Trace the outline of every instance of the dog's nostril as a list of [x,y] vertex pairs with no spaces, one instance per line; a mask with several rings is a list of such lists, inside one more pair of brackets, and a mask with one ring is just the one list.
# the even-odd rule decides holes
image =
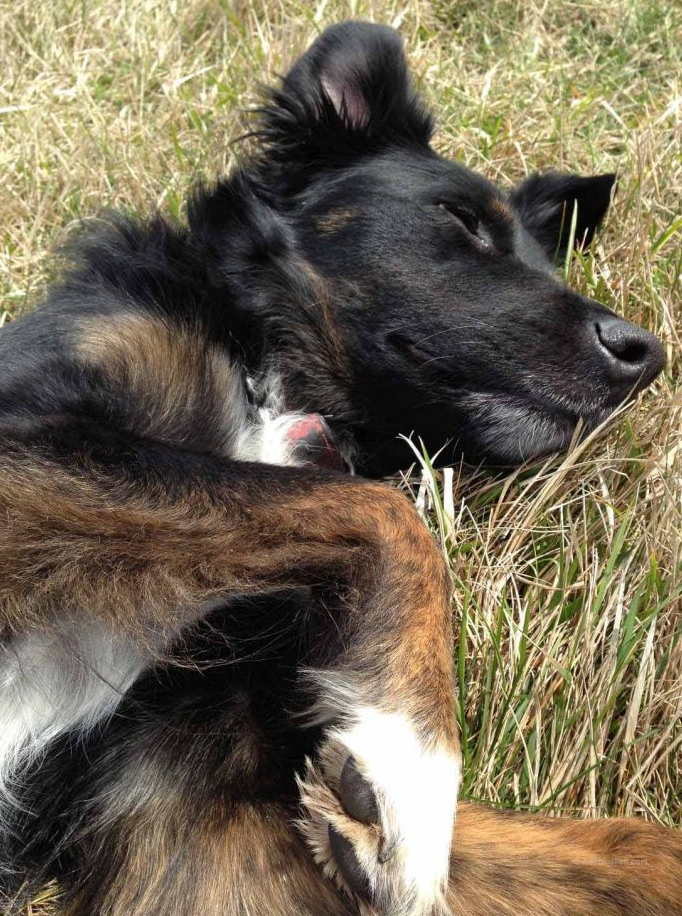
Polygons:
[[616,382],[640,382],[642,387],[650,382],[662,370],[664,363],[664,355],[662,346],[656,337],[647,331],[615,316],[605,318],[595,323],[596,334],[599,342],[607,352],[610,358],[610,371]]
[[624,361],[633,363],[637,362],[638,363],[644,361],[646,358],[648,350],[644,344],[640,343],[628,343],[618,355]]
[[597,335],[601,344],[615,357],[628,363],[640,363],[646,359],[648,349],[647,342],[643,337],[646,332],[625,322],[617,321],[609,321],[596,324]]

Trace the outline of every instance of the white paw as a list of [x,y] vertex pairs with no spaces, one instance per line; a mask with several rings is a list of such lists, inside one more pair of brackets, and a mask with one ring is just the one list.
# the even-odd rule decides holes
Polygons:
[[394,916],[419,916],[446,911],[445,898],[452,836],[460,778],[459,760],[445,748],[424,747],[407,717],[366,707],[358,709],[350,726],[329,730],[321,750],[318,771],[311,765],[300,784],[303,802],[310,817],[300,824],[319,862],[344,888],[369,901],[375,910]]

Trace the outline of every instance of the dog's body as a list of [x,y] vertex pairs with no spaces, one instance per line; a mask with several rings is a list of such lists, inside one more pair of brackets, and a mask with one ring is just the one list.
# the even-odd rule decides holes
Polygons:
[[[262,114],[261,152],[250,170],[192,198],[187,228],[115,221],[79,246],[79,264],[50,295],[49,307],[7,327],[0,338],[1,509],[0,553],[0,890],[8,901],[24,882],[58,877],[65,890],[63,912],[72,916],[146,916],[150,914],[349,914],[369,898],[380,913],[424,914],[449,905],[453,913],[680,913],[682,844],[674,834],[643,825],[552,823],[463,807],[451,848],[460,759],[454,719],[448,577],[438,550],[409,503],[392,489],[338,471],[351,465],[369,477],[398,469],[407,453],[397,434],[417,432],[428,446],[511,464],[568,445],[580,418],[590,429],[661,370],[662,352],[656,339],[560,285],[547,258],[569,242],[564,209],[578,202],[576,237],[589,242],[609,200],[613,178],[534,177],[507,197],[483,179],[438,157],[429,147],[430,121],[412,90],[395,32],[348,23],[326,32],[294,68]],[[622,872],[616,859],[647,859]]]

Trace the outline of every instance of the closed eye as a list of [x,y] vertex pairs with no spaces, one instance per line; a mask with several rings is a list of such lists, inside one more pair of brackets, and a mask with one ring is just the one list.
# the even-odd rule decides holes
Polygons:
[[461,225],[464,230],[474,239],[479,246],[484,247],[490,247],[490,240],[487,234],[483,231],[477,214],[472,210],[464,206],[447,202],[440,201],[437,206],[446,212]]

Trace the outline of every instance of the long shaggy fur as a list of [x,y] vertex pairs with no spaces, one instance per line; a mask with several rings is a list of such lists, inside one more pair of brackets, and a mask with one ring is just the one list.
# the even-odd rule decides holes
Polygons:
[[399,434],[417,433],[432,452],[512,464],[568,445],[580,422],[588,430],[658,374],[663,358],[659,341],[559,283],[547,255],[566,246],[560,216],[577,201],[576,237],[590,239],[607,207],[614,176],[537,176],[509,195],[482,177],[439,157],[429,146],[433,122],[413,89],[396,32],[383,27],[347,22],[325,32],[268,97],[256,128],[259,150],[247,168],[189,197],[186,224],[108,216],[72,250],[72,265],[49,292],[46,306],[1,330],[0,341],[0,900],[7,913],[44,881],[57,879],[63,889],[61,916],[209,916],[434,915],[672,916],[681,913],[680,835],[635,822],[572,823],[517,817],[463,804],[454,820],[461,765],[455,720],[449,582],[443,555],[407,498],[384,484],[339,472],[344,467],[375,478],[397,470],[410,454]]

